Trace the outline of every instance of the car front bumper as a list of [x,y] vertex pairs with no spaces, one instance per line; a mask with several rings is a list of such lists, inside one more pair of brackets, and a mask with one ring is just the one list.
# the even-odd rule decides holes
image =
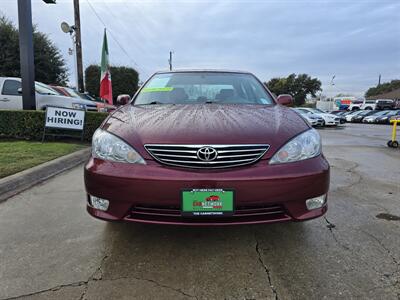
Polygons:
[[[121,163],[114,163],[91,158],[86,165],[84,173],[87,196],[87,210],[92,216],[109,221],[131,221],[149,223],[184,225],[225,225],[266,223],[288,221],[301,221],[322,216],[327,210],[326,201],[323,207],[308,211],[305,204],[305,200],[327,194],[329,187],[330,169],[325,157],[321,156],[299,162],[277,165],[269,165],[265,159],[251,166],[214,171],[184,169],[167,167],[153,161],[147,161],[147,165],[136,165]],[[196,188],[223,189],[235,189],[235,211],[233,216],[208,218],[198,217],[183,217],[180,212],[181,204],[181,190]],[[98,210],[90,205],[89,195],[109,200],[110,204],[107,211]]]
[[325,120],[325,125],[328,126],[333,126],[338,125],[340,124],[340,120]]

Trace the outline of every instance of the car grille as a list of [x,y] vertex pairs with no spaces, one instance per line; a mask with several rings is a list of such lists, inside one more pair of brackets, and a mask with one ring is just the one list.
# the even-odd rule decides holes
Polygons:
[[97,106],[95,105],[87,104],[86,106],[86,110],[89,111],[97,111]]
[[124,219],[129,220],[140,221],[145,222],[156,221],[164,223],[179,224],[205,224],[209,223],[218,224],[250,223],[257,223],[269,221],[284,221],[292,219],[287,213],[284,207],[280,205],[246,206],[237,206],[233,215],[224,217],[211,218],[203,217],[182,217],[180,207],[178,206],[152,206],[138,205],[133,207],[129,215]]
[[[239,145],[172,145],[146,144],[145,147],[152,157],[162,164],[190,168],[224,168],[245,165],[253,163],[260,159],[266,152],[269,148],[269,145],[263,144]],[[211,151],[216,150],[216,156],[212,157],[208,160],[200,159],[198,153],[205,148],[211,148]]]

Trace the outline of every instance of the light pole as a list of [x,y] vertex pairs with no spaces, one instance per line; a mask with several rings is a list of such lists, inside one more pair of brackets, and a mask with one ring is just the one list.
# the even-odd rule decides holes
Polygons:
[[23,110],[36,110],[35,89],[34,53],[33,44],[33,28],[32,23],[31,0],[18,0],[18,11],[19,33],[20,62],[21,77],[21,81],[23,105]]
[[77,75],[78,81],[77,90],[82,93],[84,92],[83,73],[82,53],[81,32],[80,14],[79,5],[79,0],[73,0],[74,8],[74,17],[75,25],[74,23],[75,39],[75,49],[76,65]]

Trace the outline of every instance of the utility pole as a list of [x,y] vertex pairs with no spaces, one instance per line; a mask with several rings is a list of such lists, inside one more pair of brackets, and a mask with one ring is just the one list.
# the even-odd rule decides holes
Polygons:
[[381,74],[379,74],[378,85],[379,87],[381,84]]
[[75,48],[77,70],[78,84],[77,88],[79,92],[84,92],[83,73],[82,55],[81,34],[80,16],[79,5],[79,0],[74,0],[74,13],[75,25],[74,23],[75,29]]
[[169,69],[171,72],[172,68],[172,53],[174,52],[170,51],[169,54],[169,61],[168,59],[169,65]]
[[33,28],[32,23],[31,0],[18,0],[18,11],[19,33],[20,62],[22,88],[23,110],[36,110],[35,89],[34,55],[33,42]]

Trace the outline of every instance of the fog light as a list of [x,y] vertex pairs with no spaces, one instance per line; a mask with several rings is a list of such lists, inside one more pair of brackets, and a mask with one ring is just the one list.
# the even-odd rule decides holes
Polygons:
[[109,205],[109,201],[105,199],[99,198],[94,196],[90,196],[90,201],[92,206],[97,209],[99,210],[106,211],[108,209]]
[[324,195],[313,198],[306,200],[306,206],[308,210],[312,210],[315,209],[320,208],[325,204],[326,200],[326,194],[324,194]]

